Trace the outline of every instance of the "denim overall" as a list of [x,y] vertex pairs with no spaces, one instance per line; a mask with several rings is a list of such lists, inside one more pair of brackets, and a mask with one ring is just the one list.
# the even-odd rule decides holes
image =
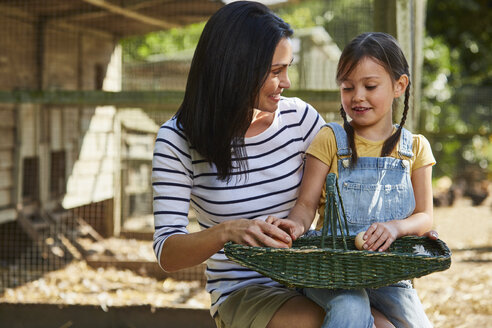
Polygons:
[[[350,167],[350,160],[351,152],[345,130],[339,124],[333,123],[325,124],[332,129],[336,138],[338,163],[338,181],[348,223],[349,235],[354,235],[361,231],[365,231],[373,222],[383,222],[393,220],[404,219],[411,215],[415,208],[415,200],[411,180],[410,167],[407,158],[412,158],[412,133],[403,128],[398,149],[399,158],[385,157],[359,157],[355,167]],[[403,281],[390,286],[374,289],[369,288],[358,290],[336,290],[307,288],[303,289],[303,293],[325,309],[327,313],[322,327],[338,327],[351,328],[372,327],[373,319],[369,309],[371,305],[384,314],[396,327],[414,327],[419,328],[432,327],[426,316],[416,292],[409,281]]]

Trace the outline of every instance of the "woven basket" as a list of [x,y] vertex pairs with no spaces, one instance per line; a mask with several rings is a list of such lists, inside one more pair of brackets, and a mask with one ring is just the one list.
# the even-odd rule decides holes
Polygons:
[[[321,236],[311,237],[302,237],[294,242],[292,248],[254,247],[236,244],[230,242],[225,244],[224,248],[226,256],[230,259],[290,287],[306,287],[334,289],[338,288],[347,289],[372,288],[386,286],[402,280],[420,277],[434,272],[449,269],[451,262],[451,252],[444,242],[440,240],[432,240],[426,237],[405,236],[394,241],[387,252],[375,252],[355,249],[354,236],[348,236],[347,224],[335,174],[329,174],[327,178],[327,200],[324,223]],[[344,221],[342,222],[339,212],[338,200],[340,200]],[[336,228],[338,224],[340,235],[336,237]],[[346,233],[341,227],[345,223]],[[330,230],[326,222],[330,222]],[[331,235],[327,234],[331,229]]]

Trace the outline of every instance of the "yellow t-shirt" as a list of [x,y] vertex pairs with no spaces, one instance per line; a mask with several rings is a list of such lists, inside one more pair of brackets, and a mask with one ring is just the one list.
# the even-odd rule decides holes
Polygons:
[[[307,150],[307,154],[315,157],[330,167],[329,173],[334,173],[338,175],[338,161],[336,140],[332,129],[328,127],[323,127],[318,133]],[[399,147],[399,142],[389,157],[407,159],[410,164],[410,172],[422,167],[429,165],[434,165],[436,162],[431,149],[430,144],[426,138],[422,135],[417,134],[413,134],[412,147],[413,157],[409,158],[402,156],[398,153]],[[372,141],[355,134],[355,144],[358,157],[380,157],[381,152],[384,141]],[[317,223],[316,229],[321,229],[324,213],[324,207],[326,195],[326,190],[324,185],[319,205],[318,210],[320,217]]]

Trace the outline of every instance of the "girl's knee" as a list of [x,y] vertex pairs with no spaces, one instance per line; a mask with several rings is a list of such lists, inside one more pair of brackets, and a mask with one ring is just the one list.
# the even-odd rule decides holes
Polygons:
[[347,319],[352,321],[355,315],[361,323],[372,322],[372,317],[369,298],[365,291],[353,290],[355,291],[348,291],[335,297],[330,303],[329,312],[332,322],[341,322]]
[[361,310],[364,309],[370,312],[370,302],[369,298],[367,294],[364,290],[349,290],[342,293],[334,298],[331,303],[338,306],[347,308],[352,309],[356,308]]

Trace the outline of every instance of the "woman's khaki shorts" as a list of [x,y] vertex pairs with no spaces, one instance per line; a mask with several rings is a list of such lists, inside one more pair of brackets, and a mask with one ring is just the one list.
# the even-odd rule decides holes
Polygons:
[[297,291],[283,287],[275,287],[260,285],[250,285],[239,290],[231,294],[224,302],[219,305],[217,313],[215,317],[215,321],[218,328],[243,328],[247,327],[258,328],[265,328],[275,313],[280,307],[285,302],[291,298],[302,295]]

